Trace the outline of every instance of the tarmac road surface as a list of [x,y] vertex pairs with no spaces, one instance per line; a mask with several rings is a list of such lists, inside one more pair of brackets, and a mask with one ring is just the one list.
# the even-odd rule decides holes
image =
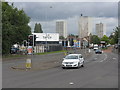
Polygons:
[[[66,69],[62,69],[61,66],[61,60],[64,56],[61,54],[57,54],[47,55],[46,57],[38,56],[34,56],[34,60],[35,58],[37,63],[39,61],[41,60],[42,65],[43,64],[45,60],[48,61],[53,61],[56,66],[54,66],[51,68],[49,68],[41,70],[40,69],[36,70],[27,70],[29,71],[21,70],[16,70],[9,68],[16,63],[17,64],[24,63],[20,61],[13,61],[3,62],[3,88],[118,88],[118,55],[114,53],[110,52],[105,52],[102,54],[95,54],[93,51],[92,54],[88,57],[85,58],[85,66],[78,69],[72,69],[74,68]],[[56,61],[55,63],[54,61],[55,59]],[[49,66],[49,64],[46,65]],[[43,67],[45,67],[44,65]],[[47,60],[46,59],[47,58]]]

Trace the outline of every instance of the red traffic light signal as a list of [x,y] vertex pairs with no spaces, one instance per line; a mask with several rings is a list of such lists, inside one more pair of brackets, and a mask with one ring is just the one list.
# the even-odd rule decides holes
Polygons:
[[29,35],[28,38],[29,46],[35,46],[36,44],[36,35]]
[[29,35],[28,38],[29,46],[33,46],[33,35]]

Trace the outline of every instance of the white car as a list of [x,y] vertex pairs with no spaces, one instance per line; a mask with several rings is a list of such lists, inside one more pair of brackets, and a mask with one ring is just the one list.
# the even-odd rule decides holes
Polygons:
[[63,69],[69,67],[76,67],[77,68],[85,66],[84,65],[84,59],[81,54],[71,54],[67,55],[64,59],[63,57],[64,60],[62,62],[62,67]]

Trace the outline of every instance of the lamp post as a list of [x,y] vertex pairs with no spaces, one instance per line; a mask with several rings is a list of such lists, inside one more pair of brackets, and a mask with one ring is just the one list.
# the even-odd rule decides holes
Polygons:
[[45,37],[46,41],[46,53],[47,51],[47,40],[48,36],[47,38],[47,32]]
[[120,53],[120,38],[118,38],[118,53]]
[[[47,32],[45,37],[46,41],[46,53],[48,49],[47,37],[48,39],[48,35]],[[47,26],[47,20],[48,18],[47,13],[47,9],[49,8],[46,8],[45,13],[46,24]],[[51,8],[52,8],[52,6],[48,7]]]

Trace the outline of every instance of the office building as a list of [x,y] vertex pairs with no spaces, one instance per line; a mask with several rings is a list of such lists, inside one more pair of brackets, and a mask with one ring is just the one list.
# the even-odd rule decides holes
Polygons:
[[59,33],[59,36],[64,36],[62,37],[67,38],[67,22],[64,20],[60,20],[56,21],[56,33]]
[[102,23],[98,23],[100,24],[96,24],[96,36],[97,34],[99,38],[102,38],[105,34],[106,36],[106,25]]
[[79,29],[78,28],[79,32],[78,31],[79,35],[78,33],[79,37],[80,38],[84,38],[90,35],[91,32],[92,34],[92,27],[93,29],[92,24],[92,18],[87,16],[83,16],[81,15],[78,23]]

